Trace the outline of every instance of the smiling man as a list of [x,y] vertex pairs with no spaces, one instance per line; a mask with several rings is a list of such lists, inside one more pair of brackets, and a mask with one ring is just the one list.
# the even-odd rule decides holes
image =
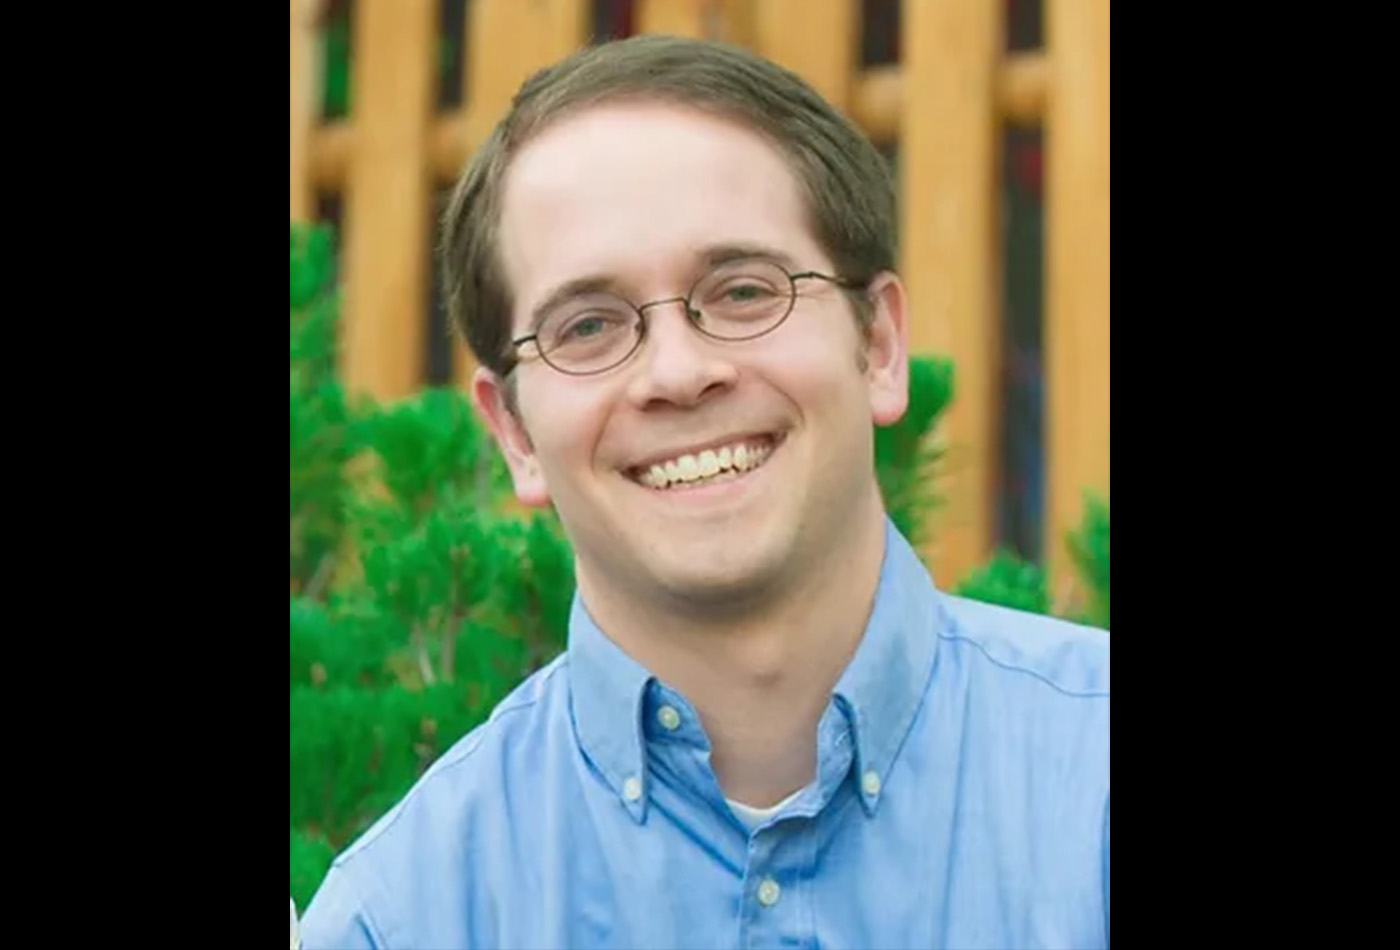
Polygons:
[[337,860],[301,924],[305,948],[1108,947],[1109,922],[1109,651],[1107,634],[942,595],[886,515],[874,473],[873,426],[897,420],[906,408],[906,301],[894,264],[895,205],[888,169],[873,146],[796,77],[740,49],[645,36],[591,48],[532,78],[462,176],[445,220],[444,264],[453,313],[480,364],[471,395],[506,457],[521,501],[555,507],[573,545],[578,583],[566,654],[522,684],[483,724],[446,753],[400,803]]

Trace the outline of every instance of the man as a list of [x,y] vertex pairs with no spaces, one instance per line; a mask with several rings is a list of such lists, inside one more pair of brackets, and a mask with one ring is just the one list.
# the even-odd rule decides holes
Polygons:
[[716,948],[721,947],[1107,947],[1109,916],[1109,659],[1107,634],[944,596],[885,514],[873,468],[873,425],[894,422],[906,408],[906,297],[894,267],[895,204],[888,169],[871,144],[795,77],[738,49],[647,36],[591,48],[532,78],[463,176],[445,219],[444,265],[452,310],[479,362],[472,399],[504,453],[522,502],[554,505],[574,547],[578,585],[566,654],[526,681],[485,722],[445,754],[406,798],[338,858],[301,924],[304,947]]

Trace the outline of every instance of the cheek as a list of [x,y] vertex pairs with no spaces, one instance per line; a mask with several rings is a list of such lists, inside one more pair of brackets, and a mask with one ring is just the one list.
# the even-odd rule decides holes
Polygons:
[[583,386],[564,388],[550,381],[549,385],[538,385],[529,395],[531,411],[527,417],[528,429],[538,464],[555,488],[559,482],[566,481],[582,468],[590,467],[607,418],[605,406]]
[[[833,328],[822,327],[826,332],[817,332],[816,326],[786,335],[779,335],[765,348],[764,361],[770,378],[799,408],[825,416],[849,413],[852,396],[858,391],[864,394],[863,349],[853,324],[842,333]],[[840,314],[822,315],[821,319],[831,321],[845,318]]]

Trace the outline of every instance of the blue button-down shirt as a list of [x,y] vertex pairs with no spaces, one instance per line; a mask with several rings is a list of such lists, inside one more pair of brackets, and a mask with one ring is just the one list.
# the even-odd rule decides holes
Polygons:
[[865,635],[819,723],[816,778],[793,800],[751,829],[730,810],[709,764],[709,743],[692,705],[608,641],[575,601],[566,653],[525,681],[489,718],[441,757],[405,798],[337,859],[301,923],[304,948],[321,948],[936,948],[1107,947],[1109,943],[1109,634],[938,593],[914,551],[890,524],[877,596]]

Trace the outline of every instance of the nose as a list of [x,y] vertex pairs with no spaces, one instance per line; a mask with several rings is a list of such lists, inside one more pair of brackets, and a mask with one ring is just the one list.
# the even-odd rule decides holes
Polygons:
[[628,387],[629,400],[638,408],[648,408],[663,403],[684,407],[693,406],[733,386],[737,378],[737,368],[721,348],[703,337],[692,325],[683,300],[667,300],[648,308],[644,340],[638,365]]

